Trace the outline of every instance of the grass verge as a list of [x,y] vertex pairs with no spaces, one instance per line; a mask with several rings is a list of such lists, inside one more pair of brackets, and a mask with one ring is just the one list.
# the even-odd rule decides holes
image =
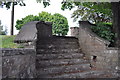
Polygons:
[[11,36],[5,35],[0,35],[0,48],[18,48],[19,46],[19,45],[13,42],[15,38],[16,35]]

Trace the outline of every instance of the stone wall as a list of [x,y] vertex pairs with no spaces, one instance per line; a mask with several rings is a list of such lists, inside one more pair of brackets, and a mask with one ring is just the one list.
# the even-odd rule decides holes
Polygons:
[[1,54],[0,58],[2,58],[2,65],[0,67],[2,67],[2,78],[34,78],[36,75],[35,63],[36,53],[34,49],[9,49],[5,48],[7,49],[1,49],[2,53],[2,56]]
[[111,43],[109,41],[105,40],[104,39],[99,37],[94,33],[91,31],[90,27],[94,25],[92,24],[87,21],[80,21],[79,24],[80,24],[79,29],[79,33],[80,34],[76,35],[79,40],[79,43],[81,48],[85,54],[87,58],[91,60],[91,66],[99,68],[106,69],[106,68],[109,69],[117,69],[118,59],[118,50],[115,48],[110,48],[107,46]]

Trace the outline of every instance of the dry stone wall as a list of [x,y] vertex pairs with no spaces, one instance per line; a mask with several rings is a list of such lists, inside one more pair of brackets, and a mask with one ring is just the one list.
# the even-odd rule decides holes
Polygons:
[[[40,23],[39,21],[36,25],[37,30],[37,34],[39,35],[35,36],[34,37],[38,38],[31,43],[34,43],[30,46],[28,47],[30,48],[12,49],[14,48],[7,49],[9,48],[4,48],[0,49],[1,54],[0,55],[0,60],[2,61],[0,65],[0,73],[1,71],[0,76],[1,74],[0,78],[36,78],[36,44],[37,46],[36,42],[40,43],[38,42],[42,40],[40,39],[48,39],[48,41],[50,36],[51,38],[52,34],[52,24],[49,22],[40,21]],[[21,38],[18,36],[21,40],[23,38]],[[26,36],[29,37],[31,36]],[[33,24],[35,23],[31,23]],[[30,25],[32,26],[34,25]]]
[[[107,46],[111,43],[109,41],[105,40],[104,39],[99,37],[94,33],[92,32],[90,28],[93,24],[92,24],[87,21],[80,21],[79,24],[79,28],[78,30],[74,29],[71,30],[75,30],[71,32],[74,32],[75,32],[75,31],[79,33],[72,34],[75,35],[75,37],[77,37],[79,40],[80,47],[85,54],[88,59],[90,59],[91,63],[91,66],[104,69],[112,69],[116,70],[118,66],[117,67],[118,63],[118,49],[116,48],[111,48]],[[77,35],[74,34],[79,34]],[[78,31],[79,29],[79,32]]]
[[7,49],[1,49],[2,53],[2,56],[1,54],[0,58],[2,58],[2,63],[0,67],[2,67],[2,78],[34,78],[36,76],[35,61],[35,57],[36,59],[35,55],[36,53],[34,49],[9,49],[5,48]]

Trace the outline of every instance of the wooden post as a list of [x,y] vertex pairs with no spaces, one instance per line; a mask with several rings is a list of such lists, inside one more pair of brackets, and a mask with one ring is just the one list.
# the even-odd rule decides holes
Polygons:
[[14,2],[12,2],[12,6],[11,17],[11,35],[14,35]]

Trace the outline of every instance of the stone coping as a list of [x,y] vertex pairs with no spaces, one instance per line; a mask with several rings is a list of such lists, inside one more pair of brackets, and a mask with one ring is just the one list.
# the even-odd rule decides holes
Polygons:
[[3,56],[8,56],[21,55],[32,55],[36,54],[36,53],[35,49],[31,48],[0,48],[0,52],[1,52],[0,56],[5,57]]
[[[95,26],[96,25],[92,24],[88,21],[79,21],[79,25],[81,25],[79,27],[83,29],[91,36],[95,38],[99,41],[103,42],[107,47],[110,43],[109,41],[102,38],[97,35],[93,32],[92,31],[90,28],[91,26]],[[85,27],[82,26],[83,24],[84,26]]]

